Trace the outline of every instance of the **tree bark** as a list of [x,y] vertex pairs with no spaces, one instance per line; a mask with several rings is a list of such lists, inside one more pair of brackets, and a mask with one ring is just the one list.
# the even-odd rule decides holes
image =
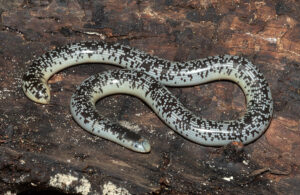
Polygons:
[[[282,1],[262,0],[258,1],[236,0],[217,1],[213,0],[199,1],[194,0],[188,1],[175,0],[153,1],[128,0],[124,1],[111,0],[95,1],[72,0],[24,1],[18,0],[8,1],[0,0],[0,164],[0,194],[26,194],[42,192],[85,194],[214,194],[300,194],[300,173],[299,169],[300,161],[300,63],[300,3],[294,0]],[[148,154],[138,154],[111,142],[92,135],[80,128],[72,118],[69,111],[70,98],[76,87],[86,78],[95,73],[116,68],[112,66],[91,64],[73,67],[54,75],[50,80],[52,98],[50,105],[39,105],[26,98],[21,88],[22,76],[34,59],[50,49],[70,43],[85,40],[100,40],[125,44],[169,60],[185,61],[220,54],[241,55],[252,61],[263,73],[270,85],[274,101],[274,116],[270,126],[264,135],[254,143],[244,146],[237,143],[219,148],[198,145],[185,139],[171,130],[139,99],[124,95],[117,95],[106,98],[97,103],[97,109],[108,117],[136,131],[151,141],[152,151]],[[170,89],[186,106],[200,116],[215,120],[232,119],[242,115],[245,110],[245,98],[239,87],[231,82],[219,81],[192,87]]]

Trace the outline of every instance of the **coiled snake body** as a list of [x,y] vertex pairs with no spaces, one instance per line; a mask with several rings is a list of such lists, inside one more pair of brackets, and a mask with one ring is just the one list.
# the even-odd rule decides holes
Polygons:
[[[82,42],[67,45],[48,52],[35,60],[23,77],[23,89],[28,98],[38,103],[47,104],[50,100],[50,92],[47,82],[50,77],[57,72],[67,67],[84,63],[107,63],[119,66],[127,69],[108,71],[94,75],[84,81],[72,96],[70,107],[73,118],[86,130],[99,136],[118,143],[123,146],[138,152],[150,152],[150,146],[149,141],[138,134],[108,120],[95,110],[95,104],[98,99],[111,94],[122,93],[134,95],[145,101],[165,123],[175,131],[188,139],[200,144],[214,146],[224,145],[234,141],[239,141],[246,144],[258,138],[267,128],[272,117],[273,105],[271,93],[267,83],[262,74],[254,65],[245,58],[227,55],[210,57],[181,63],[162,59],[123,45],[100,42]],[[235,120],[221,121],[214,121],[195,116],[192,112],[185,108],[164,86],[190,86],[204,83],[216,80],[231,80],[238,84],[242,89],[246,97],[247,105],[247,111],[243,116]]]

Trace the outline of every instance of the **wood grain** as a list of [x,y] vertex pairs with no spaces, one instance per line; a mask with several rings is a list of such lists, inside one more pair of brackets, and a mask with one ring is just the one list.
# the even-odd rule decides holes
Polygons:
[[[119,193],[142,194],[148,193],[161,194],[299,194],[300,136],[300,76],[300,3],[294,0],[283,1],[259,0],[261,1],[231,0],[183,1],[179,0],[149,1],[130,0],[124,1],[109,0],[99,1],[70,0],[28,1],[16,0],[12,1],[0,1],[0,186],[0,194],[43,192],[85,194]],[[69,111],[69,102],[76,85],[92,74],[117,67],[106,65],[82,65],[70,68],[59,73],[50,80],[52,97],[50,105],[42,106],[29,101],[22,92],[21,85],[22,75],[34,58],[53,48],[69,43],[84,40],[103,40],[111,42],[119,42],[167,59],[183,61],[221,54],[241,55],[246,57],[259,67],[270,84],[275,104],[274,118],[267,132],[258,141],[246,146],[236,143],[220,148],[205,147],[189,142],[171,130],[141,101],[130,96],[118,95],[106,98],[97,103],[97,108],[108,117],[136,130],[151,141],[152,153],[144,155],[135,153],[110,142],[94,136],[81,129],[73,120]],[[245,109],[244,97],[240,88],[230,82],[221,81],[193,87],[170,89],[187,107],[199,115],[215,120],[235,118],[242,114]]]

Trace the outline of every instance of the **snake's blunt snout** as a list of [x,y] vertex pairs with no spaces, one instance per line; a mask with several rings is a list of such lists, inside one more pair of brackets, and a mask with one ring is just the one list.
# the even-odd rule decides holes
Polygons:
[[133,150],[137,151],[138,152],[145,153],[149,153],[151,150],[151,146],[149,141],[143,138],[141,139],[135,143],[133,145]]
[[[32,81],[33,80],[32,78],[30,82],[30,80],[26,81],[26,80],[24,81],[22,86],[24,92],[28,98],[37,103],[44,104],[49,104],[50,102],[50,90],[48,85],[44,82],[40,80],[36,80]],[[24,78],[22,79],[24,80]]]
[[45,104],[49,104],[50,102],[50,91],[49,87],[46,83],[42,83],[40,84],[42,89],[43,90],[39,91],[38,95],[40,98],[35,101],[38,103]]

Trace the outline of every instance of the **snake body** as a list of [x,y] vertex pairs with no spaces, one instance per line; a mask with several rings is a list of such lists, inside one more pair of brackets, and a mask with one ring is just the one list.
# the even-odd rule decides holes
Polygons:
[[[28,98],[36,102],[46,104],[50,102],[50,92],[47,82],[50,77],[57,72],[67,67],[84,63],[107,63],[123,67],[128,70],[116,70],[94,75],[83,82],[77,89],[72,97],[70,107],[73,118],[85,129],[90,132],[117,143],[138,152],[150,152],[150,146],[149,141],[137,134],[101,116],[95,109],[95,103],[98,99],[111,94],[120,93],[130,94],[138,97],[145,101],[167,125],[180,134],[190,140],[203,145],[218,146],[227,144],[233,141],[239,141],[246,144],[258,138],[268,128],[273,112],[273,103],[270,89],[262,73],[249,61],[242,57],[226,55],[210,57],[186,62],[174,62],[162,59],[123,45],[100,42],[82,42],[67,45],[48,52],[35,60],[23,77],[23,89]],[[196,116],[182,105],[164,86],[190,86],[209,82],[215,80],[230,80],[238,84],[242,89],[246,97],[247,105],[247,111],[243,116],[235,120],[221,121],[207,120]]]

